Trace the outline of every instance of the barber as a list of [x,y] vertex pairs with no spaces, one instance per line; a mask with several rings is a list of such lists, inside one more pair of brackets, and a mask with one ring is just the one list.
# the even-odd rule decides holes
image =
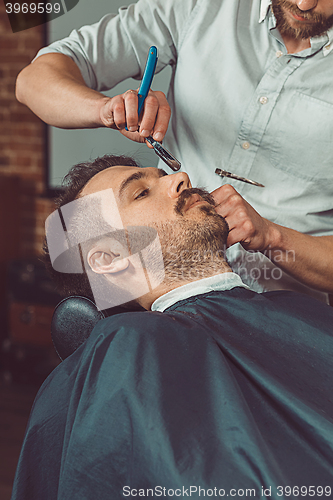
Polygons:
[[[206,0],[139,0],[136,4],[120,9],[118,16],[108,14],[98,23],[73,32],[69,37],[40,51],[37,59],[20,73],[17,83],[17,97],[47,123],[62,128],[83,128],[106,127],[116,129],[131,139],[142,143],[151,132],[156,140],[165,140],[165,144],[180,161],[195,183],[213,191],[220,214],[226,217],[230,228],[228,257],[235,270],[258,291],[277,288],[289,288],[316,294],[333,293],[333,115],[333,0],[223,0],[217,3]],[[129,77],[141,78],[148,47],[154,43],[159,49],[158,72],[169,64],[174,69],[168,99],[160,92],[149,92],[140,122],[137,115],[137,97],[135,91],[109,98],[101,93]],[[216,166],[266,185],[264,189],[234,181],[222,182],[215,174]],[[243,249],[261,252],[248,255]]]

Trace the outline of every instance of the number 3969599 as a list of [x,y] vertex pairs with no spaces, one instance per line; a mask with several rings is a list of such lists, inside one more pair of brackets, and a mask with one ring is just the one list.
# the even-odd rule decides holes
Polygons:
[[5,5],[7,14],[17,14],[21,13],[26,14],[30,13],[31,14],[41,14],[45,13],[49,14],[53,13],[57,14],[61,12],[61,7],[60,3],[53,3],[55,4],[49,3],[40,2],[38,3],[6,3]]

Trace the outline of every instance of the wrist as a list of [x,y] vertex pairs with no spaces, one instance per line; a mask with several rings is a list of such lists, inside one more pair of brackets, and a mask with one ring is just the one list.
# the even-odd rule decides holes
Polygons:
[[97,111],[96,116],[96,127],[110,127],[111,120],[109,119],[114,117],[109,117],[106,109],[111,99],[112,98],[110,98],[106,96],[102,96],[99,100],[98,98],[98,104],[95,103],[96,111]]
[[276,224],[266,219],[265,219],[267,224],[267,228],[265,244],[264,252],[268,251],[273,252],[276,250],[280,251],[284,249],[284,238],[283,227]]

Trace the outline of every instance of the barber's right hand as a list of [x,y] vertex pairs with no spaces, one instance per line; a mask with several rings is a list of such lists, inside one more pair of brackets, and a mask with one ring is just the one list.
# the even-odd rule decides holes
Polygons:
[[[138,118],[138,103],[137,90],[129,90],[124,93],[111,98],[106,98],[100,112],[100,119],[102,124],[106,127],[119,130],[123,135],[136,142],[145,142],[145,138],[152,135],[155,140],[161,142],[166,134],[171,114],[171,110],[164,93],[160,91],[154,91],[150,90],[148,95],[145,100],[142,114]],[[124,130],[127,125],[128,131]],[[151,146],[147,143],[150,148]]]

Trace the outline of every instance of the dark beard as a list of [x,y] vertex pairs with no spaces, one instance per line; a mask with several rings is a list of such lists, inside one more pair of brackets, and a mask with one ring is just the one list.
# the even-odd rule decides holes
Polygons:
[[[229,229],[227,223],[223,217],[216,213],[214,208],[215,204],[213,197],[207,192],[198,188],[184,190],[179,197],[175,209],[176,213],[180,216],[176,221],[153,224],[158,232],[164,260],[166,282],[170,283],[191,281],[204,278],[225,271],[227,267],[225,259],[226,243]],[[198,194],[211,205],[198,206],[198,220],[188,216],[182,212],[187,199],[194,194]]]
[[[272,0],[272,6],[273,12],[277,21],[277,28],[282,35],[286,35],[296,39],[308,39],[308,38],[320,35],[325,32],[333,26],[333,15],[328,17],[323,14],[309,11],[302,11],[293,3],[288,0]],[[299,27],[294,27],[290,25],[285,13],[284,9],[292,13],[303,17],[310,21],[303,25],[303,23],[299,21]],[[294,23],[297,23],[296,19]]]

